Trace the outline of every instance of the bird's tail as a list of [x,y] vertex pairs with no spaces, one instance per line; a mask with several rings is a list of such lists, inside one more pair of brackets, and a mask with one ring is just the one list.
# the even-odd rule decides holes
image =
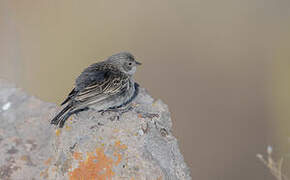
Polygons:
[[63,108],[51,121],[51,124],[53,124],[57,126],[58,124],[60,127],[64,125],[62,125],[71,114],[70,113],[71,109],[73,105],[71,104],[69,104]]

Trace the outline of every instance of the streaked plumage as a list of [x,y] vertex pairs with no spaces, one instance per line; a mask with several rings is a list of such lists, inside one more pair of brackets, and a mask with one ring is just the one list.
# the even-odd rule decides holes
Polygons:
[[135,95],[136,91],[137,83],[136,85],[133,79],[133,76],[136,70],[136,66],[141,64],[134,60],[133,55],[127,52],[123,52],[114,55],[110,57],[105,61],[93,64],[86,68],[76,80],[75,84],[75,88],[70,92],[68,96],[62,104],[64,107],[55,118],[50,122],[62,128],[66,120],[69,116],[75,113],[91,108],[97,111],[108,110],[106,109],[117,108],[129,103]]

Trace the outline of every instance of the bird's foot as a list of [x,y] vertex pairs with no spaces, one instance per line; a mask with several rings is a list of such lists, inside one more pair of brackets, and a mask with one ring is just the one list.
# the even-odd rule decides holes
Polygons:
[[160,114],[154,113],[150,113],[138,112],[140,118],[147,118],[152,119],[156,117],[157,118],[161,117],[158,115]]
[[109,119],[113,121],[115,120],[119,120],[121,115],[132,110],[133,108],[133,106],[128,106],[124,108],[113,108],[105,110],[98,111],[102,114],[100,115],[105,115],[107,113],[109,115],[111,115],[113,113],[115,114],[111,116]]

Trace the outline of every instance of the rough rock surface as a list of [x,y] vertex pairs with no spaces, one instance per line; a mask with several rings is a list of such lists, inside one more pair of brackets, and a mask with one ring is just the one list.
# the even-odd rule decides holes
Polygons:
[[50,119],[56,114],[59,109],[56,105],[49,103],[42,102],[34,97],[28,95],[18,88],[4,80],[0,80],[0,180],[25,180],[54,179],[61,180],[65,179],[78,180],[89,180],[93,179],[100,180],[114,179],[143,180],[176,180],[191,179],[188,169],[179,150],[177,141],[171,132],[172,124],[167,106],[159,100],[155,101],[149,96],[145,90],[141,88],[138,95],[132,104],[131,110],[120,115],[115,112],[106,112],[103,114],[92,111],[82,112],[77,115],[72,116],[66,123],[64,129],[58,129],[49,124]]

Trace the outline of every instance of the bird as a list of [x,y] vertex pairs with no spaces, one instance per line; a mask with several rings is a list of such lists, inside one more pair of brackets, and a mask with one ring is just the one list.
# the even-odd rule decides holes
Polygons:
[[137,94],[139,85],[134,81],[133,76],[136,72],[137,66],[141,65],[141,63],[135,60],[135,58],[131,53],[127,52],[120,52],[109,57],[105,60],[101,62],[95,63],[86,68],[80,75],[76,78],[74,87],[65,100],[61,104],[62,108],[60,112],[51,120],[51,124],[55,125],[61,128],[64,126],[65,122],[71,115],[84,111],[91,109],[100,112],[108,110],[113,109],[117,110],[133,101]]

